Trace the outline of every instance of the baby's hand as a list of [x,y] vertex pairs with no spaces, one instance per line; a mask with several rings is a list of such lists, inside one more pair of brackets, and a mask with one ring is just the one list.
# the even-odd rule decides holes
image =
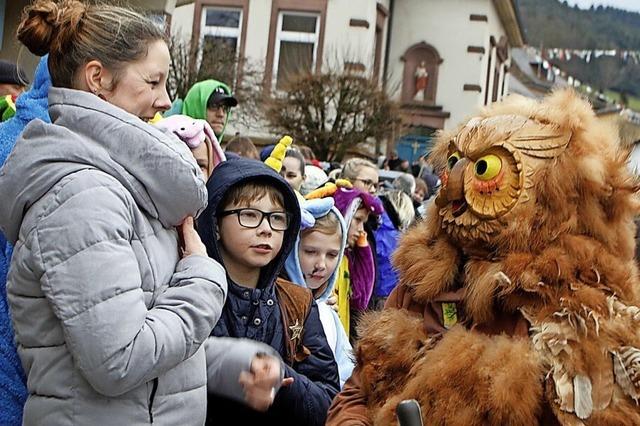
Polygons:
[[331,307],[334,311],[338,312],[337,296],[335,294],[331,294],[331,296],[326,300],[326,304]]

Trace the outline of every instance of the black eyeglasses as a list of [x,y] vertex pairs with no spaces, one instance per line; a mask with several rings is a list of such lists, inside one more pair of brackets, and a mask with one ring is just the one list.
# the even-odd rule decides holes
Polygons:
[[379,187],[379,182],[371,181],[373,180],[356,178],[355,177],[354,181],[359,181],[363,183],[367,188],[372,189],[376,189],[376,191]]
[[218,217],[222,217],[234,214],[237,215],[238,221],[240,225],[246,228],[253,229],[259,227],[265,217],[266,217],[271,229],[275,231],[284,231],[288,229],[290,222],[290,214],[286,212],[264,212],[260,210],[251,208],[243,208],[241,209],[237,209],[227,210],[220,213]]
[[207,109],[216,110],[221,109],[226,113],[228,113],[229,112],[231,108],[228,104],[217,103],[215,104],[209,105],[208,104]]

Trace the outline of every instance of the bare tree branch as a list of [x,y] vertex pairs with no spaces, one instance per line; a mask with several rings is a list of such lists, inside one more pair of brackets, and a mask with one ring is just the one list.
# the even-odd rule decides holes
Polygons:
[[350,72],[327,71],[322,73],[304,73],[293,76],[285,86],[285,93],[276,94],[266,105],[265,115],[274,131],[281,133],[289,133],[297,140],[313,149],[319,157],[332,161],[340,161],[349,149],[360,147],[371,140],[379,140],[389,136],[394,126],[400,122],[397,106],[372,79]]
[[184,99],[188,91],[196,82],[208,79],[213,79],[224,82],[231,87],[234,95],[238,99],[239,107],[233,110],[234,122],[250,129],[258,126],[262,118],[262,104],[264,94],[263,85],[263,67],[237,55],[234,47],[222,42],[217,42],[213,40],[206,40],[202,45],[197,38],[186,41],[173,35],[168,42],[171,55],[171,66],[168,78],[167,90],[172,99]]

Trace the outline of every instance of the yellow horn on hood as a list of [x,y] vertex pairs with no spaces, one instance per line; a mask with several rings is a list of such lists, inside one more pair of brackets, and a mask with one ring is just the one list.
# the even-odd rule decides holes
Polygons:
[[267,165],[279,173],[282,167],[282,162],[285,157],[287,149],[292,145],[293,141],[292,137],[285,135],[280,140],[276,146],[275,146],[270,155],[265,161],[266,166]]

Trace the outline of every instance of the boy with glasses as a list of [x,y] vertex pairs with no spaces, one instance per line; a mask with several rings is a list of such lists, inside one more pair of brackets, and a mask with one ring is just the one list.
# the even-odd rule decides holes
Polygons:
[[328,408],[339,387],[337,366],[325,336],[316,305],[310,291],[283,280],[276,279],[294,245],[300,226],[300,209],[295,194],[286,181],[266,165],[252,160],[240,158],[227,161],[215,168],[208,183],[209,205],[198,221],[198,230],[210,256],[223,264],[227,272],[229,292],[221,317],[212,335],[248,338],[266,343],[276,350],[283,359],[282,371],[284,379],[279,390],[275,389],[273,403],[266,412],[258,412],[246,406],[213,394],[209,394],[207,424],[216,424],[221,411],[233,411],[238,424],[254,424],[265,421],[269,424],[324,425]]

